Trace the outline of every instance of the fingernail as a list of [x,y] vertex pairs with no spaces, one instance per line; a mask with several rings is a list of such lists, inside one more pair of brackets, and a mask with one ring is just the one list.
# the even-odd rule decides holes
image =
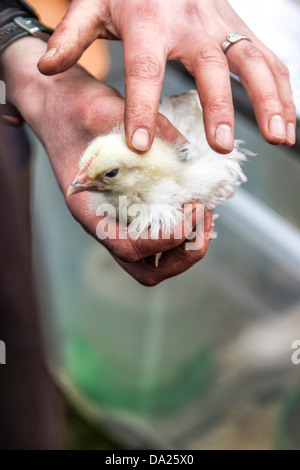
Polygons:
[[295,125],[293,123],[289,123],[287,126],[287,139],[291,144],[295,144],[296,138],[295,134],[296,130]]
[[132,138],[132,144],[134,148],[140,151],[144,151],[148,150],[150,143],[150,137],[149,132],[145,129],[142,128],[135,131]]
[[269,125],[269,129],[270,135],[281,139],[285,139],[286,137],[286,132],[285,123],[282,117],[278,115],[274,115],[270,120]]
[[232,130],[230,126],[225,124],[221,124],[223,125],[218,126],[216,130],[215,136],[215,140],[218,145],[223,148],[227,150],[233,150],[234,141],[233,140],[233,135]]
[[52,57],[57,53],[58,49],[56,48],[52,48],[49,50],[40,58],[39,63],[44,60],[48,58]]

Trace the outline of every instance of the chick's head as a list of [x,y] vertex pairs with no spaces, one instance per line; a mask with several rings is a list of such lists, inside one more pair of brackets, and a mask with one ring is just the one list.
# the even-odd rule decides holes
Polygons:
[[142,155],[137,154],[129,149],[126,143],[125,136],[121,134],[114,133],[106,136],[99,137],[90,144],[84,153],[79,164],[80,169],[74,180],[70,186],[68,192],[68,196],[84,191],[113,192],[120,195],[130,195],[134,193],[144,192],[151,188],[154,182],[162,177],[161,152],[154,148],[150,151]]

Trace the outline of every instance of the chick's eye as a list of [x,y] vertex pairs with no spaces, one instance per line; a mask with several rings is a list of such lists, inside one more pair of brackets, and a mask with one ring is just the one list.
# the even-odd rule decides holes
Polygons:
[[112,178],[116,176],[118,174],[119,170],[117,167],[116,169],[114,169],[110,171],[105,174],[105,177]]

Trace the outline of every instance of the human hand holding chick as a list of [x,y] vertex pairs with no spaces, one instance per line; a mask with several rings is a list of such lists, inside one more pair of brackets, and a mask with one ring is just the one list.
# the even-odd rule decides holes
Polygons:
[[91,192],[90,209],[101,209],[103,205],[113,218],[125,221],[128,226],[128,235],[150,231],[150,235],[157,238],[160,232],[167,235],[174,231],[184,216],[182,209],[191,202],[203,204],[204,211],[212,211],[219,205],[225,202],[233,196],[236,188],[246,180],[240,164],[252,153],[247,150],[239,150],[240,141],[236,141],[236,147],[231,154],[224,156],[212,150],[208,145],[204,132],[203,115],[196,90],[190,92],[171,97],[163,97],[160,107],[161,112],[182,134],[186,139],[178,139],[174,142],[169,143],[156,136],[150,150],[141,156],[127,148],[123,126],[118,127],[108,134],[99,136],[90,143],[79,161],[79,170],[68,190],[68,196],[86,191]]
[[[80,156],[92,139],[101,134],[105,134],[112,130],[118,122],[122,122],[124,114],[124,101],[115,90],[92,78],[88,73],[77,67],[55,77],[45,77],[38,72],[35,62],[45,47],[42,41],[32,38],[24,38],[11,45],[3,54],[4,73],[8,78],[7,99],[15,105],[43,143],[47,151],[59,184],[65,196],[71,181],[78,170],[78,163]],[[185,236],[163,240],[104,239],[102,243],[108,249],[119,264],[138,281],[146,285],[154,285],[167,278],[182,273],[205,256],[210,240],[208,236],[212,222],[212,216],[208,215],[205,220],[205,230],[206,234],[202,248],[190,251],[184,249]],[[99,220],[95,213],[88,210],[89,196],[86,192],[67,200],[68,206],[73,215],[92,236],[96,237],[96,230]],[[168,121],[160,116],[158,120],[158,133],[165,139],[172,143],[182,137]],[[178,232],[189,233],[197,221],[195,212],[191,221],[184,221],[185,230],[181,230],[181,223]],[[165,253],[157,269],[153,262],[153,255],[159,252]]]

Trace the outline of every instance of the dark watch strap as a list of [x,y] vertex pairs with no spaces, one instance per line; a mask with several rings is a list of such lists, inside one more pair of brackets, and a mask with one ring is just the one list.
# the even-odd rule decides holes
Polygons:
[[0,26],[7,23],[11,21],[14,16],[22,15],[26,15],[31,17],[38,18],[34,11],[25,1],[21,0],[0,0]]
[[[0,27],[0,55],[10,44],[19,39],[30,35],[41,39],[45,41],[49,40],[49,36],[54,32],[39,22],[37,18],[30,17],[23,13],[19,15],[14,16],[10,22]],[[0,16],[0,22],[1,20],[1,14]]]
[[[29,7],[25,1],[21,0],[0,0],[0,54],[12,43],[17,40],[27,36],[34,36],[47,42],[53,31],[40,23],[37,16],[34,11]],[[22,125],[24,122],[22,117],[16,108],[12,105],[8,103],[7,105],[1,104],[0,111],[0,122],[15,126]]]
[[53,31],[49,29],[38,21],[38,18],[33,9],[30,8],[24,0],[0,0],[0,54],[4,51],[6,47],[16,40],[31,35],[47,41],[52,33]]

